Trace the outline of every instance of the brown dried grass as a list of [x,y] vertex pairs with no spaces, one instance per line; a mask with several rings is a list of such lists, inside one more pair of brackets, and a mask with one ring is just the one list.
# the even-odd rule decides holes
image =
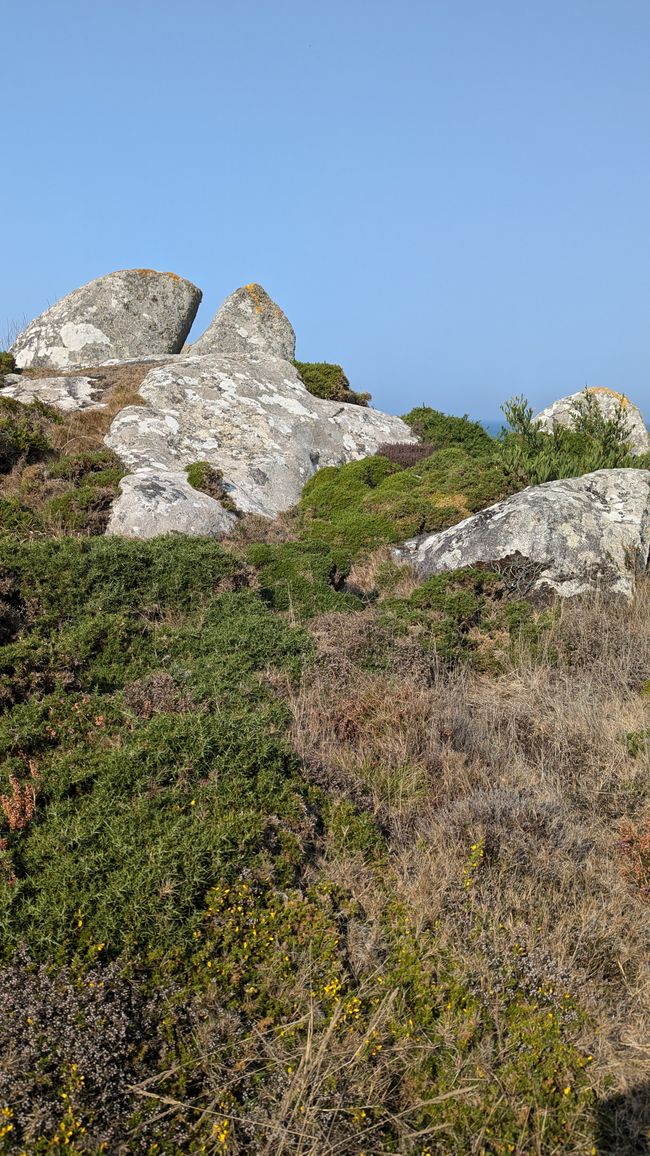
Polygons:
[[[620,1092],[647,1076],[650,1029],[650,908],[621,859],[621,840],[632,824],[642,831],[650,798],[648,751],[631,758],[624,735],[648,725],[648,702],[639,691],[650,670],[650,580],[641,580],[633,604],[607,603],[597,597],[563,604],[541,650],[521,642],[504,674],[489,677],[466,670],[424,675],[421,656],[382,634],[373,613],[322,616],[312,626],[321,660],[288,695],[293,717],[293,740],[309,771],[332,790],[374,810],[388,834],[397,889],[421,927],[439,921],[441,942],[466,952],[466,970],[486,989],[503,953],[504,938],[521,954],[534,982],[551,982],[570,993],[590,1018],[583,1043],[595,1056],[594,1079],[602,1092],[606,1081]],[[468,890],[467,865],[472,845],[485,851]],[[385,670],[368,670],[364,664],[379,644],[385,647]],[[469,931],[477,922],[486,929],[483,953],[471,947]],[[354,870],[347,879],[354,891]]]

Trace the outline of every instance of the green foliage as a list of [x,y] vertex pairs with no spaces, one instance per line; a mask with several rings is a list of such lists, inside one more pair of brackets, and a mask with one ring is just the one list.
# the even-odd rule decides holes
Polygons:
[[555,423],[551,434],[542,431],[533,419],[533,410],[523,396],[516,397],[502,407],[510,429],[502,438],[502,454],[504,462],[519,486],[535,485],[560,478],[576,477],[600,469],[629,468],[649,468],[650,455],[636,456],[631,454],[629,436],[623,402],[618,404],[612,417],[605,416],[592,392],[587,391],[574,403],[571,426]]
[[472,456],[477,457],[495,452],[495,441],[478,422],[470,420],[467,415],[461,417],[448,415],[427,406],[419,406],[403,416],[403,420],[410,426],[416,436],[438,449],[459,446]]
[[125,471],[119,459],[108,449],[74,454],[58,454],[52,444],[53,432],[62,421],[61,414],[38,403],[27,405],[0,397],[0,535],[7,533],[27,539],[65,532],[86,535],[104,533],[111,505]]
[[421,583],[408,598],[388,599],[381,604],[381,621],[393,631],[408,633],[416,631],[424,649],[432,652],[440,662],[449,665],[466,661],[478,669],[494,671],[500,667],[508,653],[511,639],[519,639],[523,636],[533,643],[542,636],[549,622],[545,616],[535,616],[528,603],[510,595],[502,575],[496,572],[472,568],[434,576]]
[[45,407],[37,403],[25,406],[11,399],[0,397],[0,474],[7,474],[18,461],[33,462],[45,457],[52,451],[46,434],[47,420],[52,420],[54,415]]
[[329,610],[351,610],[360,608],[359,598],[341,592],[340,588],[349,568],[344,554],[316,541],[253,545],[247,552],[247,560],[258,570],[261,596],[274,610],[288,611],[302,619]]
[[[308,637],[271,613],[256,593],[239,586],[242,566],[212,542],[174,538],[142,543],[110,539],[3,545],[2,574],[24,612],[22,636],[2,650],[0,676],[8,709],[0,722],[0,753],[4,768],[0,792],[10,789],[10,777],[37,783],[38,814],[26,828],[8,832],[13,886],[3,888],[0,938],[7,952],[24,940],[35,954],[70,960],[101,942],[110,955],[183,946],[196,919],[197,904],[215,880],[236,877],[246,865],[266,863],[277,824],[299,841],[305,812],[296,762],[278,731],[286,715],[259,678],[272,664],[295,678],[311,648]],[[179,695],[165,702],[162,713],[133,715],[126,692],[131,681],[161,667]],[[278,852],[272,864],[277,878],[286,883],[292,869]],[[164,608],[173,609],[173,621],[165,621]]]
[[237,508],[224,483],[222,471],[216,468],[207,462],[201,461],[192,464],[185,468],[188,481],[193,488],[206,494],[220,502],[224,509],[237,513]]
[[360,393],[351,389],[349,382],[340,365],[328,363],[309,363],[294,361],[295,366],[307,390],[315,396],[323,399],[362,406],[366,406],[371,398],[371,393]]
[[[118,479],[123,476],[125,471],[120,459],[110,449],[104,449],[68,455],[64,454],[59,456],[55,461],[48,465],[48,476],[53,479],[61,479],[78,482],[83,479],[89,484],[104,484],[109,480]],[[101,481],[97,481],[98,474]]]
[[13,355],[7,351],[0,351],[0,378],[7,374],[15,372],[15,363]]
[[300,503],[306,534],[352,554],[386,543],[400,541],[417,534],[441,530],[510,493],[509,476],[498,455],[498,450],[489,456],[472,457],[460,446],[452,446],[434,453],[413,467],[405,469],[381,456],[319,471],[306,485]]
[[116,538],[80,539],[67,538],[18,544],[9,538],[0,541],[0,575],[13,581],[23,600],[29,601],[32,617],[49,625],[52,621],[58,625],[97,613],[133,612],[142,618],[155,615],[165,607],[173,607],[180,612],[206,605],[224,580],[236,578],[242,571],[241,563],[211,540],[169,536],[141,542]]

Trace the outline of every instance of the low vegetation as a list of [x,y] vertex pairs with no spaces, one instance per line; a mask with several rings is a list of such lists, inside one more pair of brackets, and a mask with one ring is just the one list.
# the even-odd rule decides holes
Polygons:
[[323,399],[355,405],[366,406],[371,398],[370,393],[356,391],[351,388],[349,381],[340,365],[329,363],[310,363],[294,361],[294,365],[298,372],[307,390],[315,396]]
[[[393,1152],[416,1156],[642,1152],[648,1127],[647,1040],[650,1033],[650,843],[649,744],[650,586],[641,578],[634,603],[603,605],[597,597],[539,609],[527,600],[529,573],[470,569],[419,583],[392,559],[387,544],[423,529],[437,529],[515,490],[548,452],[549,441],[527,445],[524,424],[496,442],[472,423],[421,409],[410,416],[428,445],[425,456],[389,452],[315,475],[296,510],[273,523],[242,515],[224,542],[171,537],[139,542],[101,537],[103,510],[82,506],[85,492],[114,491],[121,472],[89,424],[85,448],[68,446],[68,416],[1,401],[0,681],[0,1153],[291,1153],[315,1156]],[[187,474],[201,490],[223,483],[199,462]]]

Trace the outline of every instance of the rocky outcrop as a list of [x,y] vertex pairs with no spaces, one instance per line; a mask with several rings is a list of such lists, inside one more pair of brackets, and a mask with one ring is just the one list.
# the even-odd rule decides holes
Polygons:
[[205,460],[221,472],[225,489],[239,510],[273,517],[296,503],[307,480],[322,466],[339,465],[374,453],[382,442],[415,440],[409,427],[399,419],[371,409],[323,400],[309,394],[291,363],[274,357],[197,356],[194,352],[150,370],[138,391],[146,406],[128,407],[116,416],[105,441],[133,472],[144,469],[162,474],[177,473],[192,463]]
[[538,414],[534,419],[544,432],[551,433],[555,424],[573,426],[575,421],[576,407],[587,398],[593,400],[606,418],[613,418],[620,406],[623,410],[629,434],[631,453],[635,455],[641,455],[650,451],[650,437],[640,410],[622,394],[604,387],[590,387],[582,391],[557,400]]
[[0,384],[0,398],[8,397],[27,405],[37,401],[65,412],[103,407],[100,399],[103,389],[97,380],[89,376],[80,376],[26,377],[15,374],[9,374],[4,377],[4,385]]
[[635,570],[648,568],[650,549],[650,471],[630,469],[596,471],[578,478],[553,481],[527,489],[472,516],[443,532],[412,539],[394,553],[399,560],[411,562],[420,578],[477,564],[527,566],[532,591],[551,592],[567,597],[595,589],[630,597],[633,591]]
[[111,359],[142,359],[159,354],[178,353],[182,348],[196,314],[202,295],[197,287],[175,274],[142,269],[115,272],[91,282],[62,299],[37,318],[18,336],[11,350],[18,368],[37,367],[63,369],[93,366]]
[[236,520],[235,515],[225,510],[220,503],[207,495],[192,488],[183,472],[143,469],[123,479],[120,484],[120,494],[113,507],[106,534],[133,538],[150,538],[173,532],[197,536],[220,537],[228,532]]
[[294,330],[284,313],[259,284],[249,284],[230,295],[219,309],[207,330],[192,346],[192,353],[197,354],[247,355],[258,356],[266,354],[292,361],[294,359],[296,339]]

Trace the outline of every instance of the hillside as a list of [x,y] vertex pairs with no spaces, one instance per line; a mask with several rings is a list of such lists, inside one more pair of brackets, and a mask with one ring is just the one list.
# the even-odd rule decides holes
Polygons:
[[[597,581],[580,597],[559,598],[538,587],[541,566],[519,557],[423,575],[400,563],[391,547],[442,532],[531,487],[610,470],[646,478],[650,457],[632,453],[619,409],[608,417],[586,396],[571,426],[540,430],[523,398],[505,407],[512,431],[495,440],[479,424],[425,407],[392,421],[409,436],[339,464],[315,468],[296,503],[273,516],[242,510],[232,494],[254,492],[208,460],[187,467],[187,487],[228,513],[220,535],[105,535],[128,464],[104,440],[116,416],[148,399],[167,381],[176,390],[179,372],[128,359],[92,370],[97,407],[64,409],[39,397],[38,382],[57,378],[50,367],[24,368],[0,405],[0,1153],[231,1153],[370,1154],[643,1153],[649,1132],[650,944],[650,577],[629,564],[630,597],[615,597]],[[382,420],[363,394],[340,402],[361,415],[339,419],[377,431]],[[339,367],[313,363],[314,388],[353,392]],[[286,326],[273,315],[274,333],[292,353]],[[339,401],[316,396],[325,413],[338,418]]]

